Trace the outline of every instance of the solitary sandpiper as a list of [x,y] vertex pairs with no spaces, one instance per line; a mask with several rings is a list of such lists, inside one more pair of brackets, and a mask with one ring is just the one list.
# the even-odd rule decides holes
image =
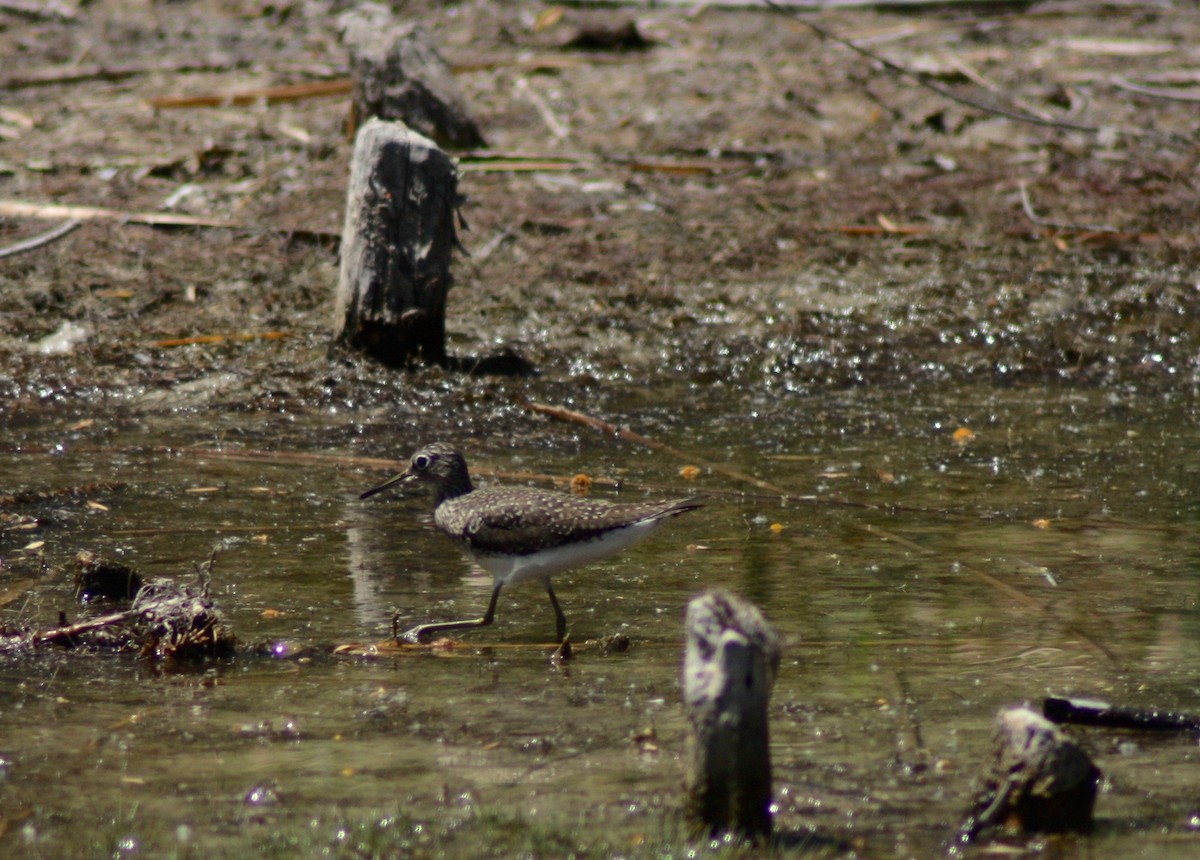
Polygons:
[[612,503],[527,487],[474,488],[464,456],[449,444],[433,443],[413,453],[408,468],[360,495],[364,499],[406,480],[422,480],[432,483],[437,494],[433,522],[494,577],[494,586],[486,613],[479,619],[422,624],[403,634],[406,641],[419,642],[435,632],[490,625],[494,618],[499,594],[504,585],[537,578],[543,581],[556,615],[556,641],[564,641],[567,623],[551,583],[551,575],[605,558],[646,537],[667,519],[701,506],[693,500]]

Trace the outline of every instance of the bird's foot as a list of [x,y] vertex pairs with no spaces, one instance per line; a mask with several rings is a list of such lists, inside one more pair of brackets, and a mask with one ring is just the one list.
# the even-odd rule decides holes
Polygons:
[[424,625],[419,625],[395,636],[397,642],[412,644],[427,644],[429,640],[428,636],[424,631]]
[[562,668],[572,659],[573,654],[569,635],[561,639],[556,649],[551,656],[550,661],[552,666],[557,669]]

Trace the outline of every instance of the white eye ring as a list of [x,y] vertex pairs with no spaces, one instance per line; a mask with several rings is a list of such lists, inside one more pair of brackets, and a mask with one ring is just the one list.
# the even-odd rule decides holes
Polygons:
[[423,471],[429,467],[431,461],[430,458],[425,455],[419,455],[414,458],[413,465],[419,471]]

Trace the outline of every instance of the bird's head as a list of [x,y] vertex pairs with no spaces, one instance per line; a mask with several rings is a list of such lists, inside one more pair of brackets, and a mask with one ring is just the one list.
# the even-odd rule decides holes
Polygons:
[[439,500],[468,492],[472,489],[465,460],[455,448],[445,443],[432,443],[421,448],[412,455],[408,467],[403,471],[391,477],[381,484],[361,494],[360,498],[364,499],[404,482],[413,480],[428,481],[438,487]]

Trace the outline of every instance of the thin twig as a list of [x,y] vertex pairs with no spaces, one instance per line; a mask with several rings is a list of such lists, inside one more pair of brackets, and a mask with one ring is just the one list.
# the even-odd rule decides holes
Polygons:
[[83,222],[78,219],[70,219],[51,230],[0,250],[0,259],[31,251],[52,243],[64,237],[80,227]]
[[[561,420],[592,427],[615,437],[698,464],[737,480],[750,483],[759,488],[777,495],[782,500],[796,498],[793,494],[769,482],[728,466],[694,457],[668,445],[637,433],[632,430],[574,410],[522,400],[522,405],[531,411]],[[1045,615],[1050,614],[1051,604],[1035,599],[1017,588],[992,575],[955,559],[956,567],[1026,608]],[[874,537],[905,547],[911,552],[929,556],[939,556],[937,552],[889,531],[870,524],[856,526]],[[1067,623],[1064,627],[1079,637],[1114,663],[1118,662],[1116,655],[1108,648],[1074,624]]]
[[1194,89],[1172,88],[1154,88],[1136,84],[1120,76],[1113,76],[1110,81],[1114,86],[1140,95],[1163,100],[1190,103],[1200,102],[1200,93]]
[[[762,0],[770,9],[785,15],[809,28],[822,38],[838,43],[867,58],[880,64],[890,72],[907,79],[945,98],[968,107],[1016,121],[1041,126],[1097,134],[1103,131],[1103,127],[1062,120],[1048,119],[1020,110],[1015,110],[958,94],[934,80],[930,75],[909,69],[857,43],[839,36],[827,29],[801,16],[794,10],[781,5],[773,0]],[[1116,132],[1133,137],[1149,137],[1152,132],[1133,129],[1113,128]]]
[[[1000,96],[1004,94],[1003,88],[987,78],[963,59],[955,57],[950,59],[950,64],[970,81],[993,95]],[[1009,101],[1019,109],[1032,115],[1048,121],[1053,121],[1052,117],[1046,112],[1038,110],[1021,99],[1009,96]]]
[[340,234],[329,231],[244,224],[238,222],[172,213],[146,212],[134,212],[98,207],[49,204],[7,199],[0,199],[0,216],[18,218],[66,218],[82,221],[108,221],[143,225],[158,228],[178,228],[187,227],[241,230],[253,233],[267,232],[285,235],[289,240],[301,240],[319,244],[333,244],[340,240]]
[[626,427],[621,427],[591,415],[562,407],[539,403],[520,398],[518,402],[526,409],[558,420],[590,427],[611,436],[668,454],[686,464],[700,466],[740,482],[751,484],[762,492],[707,490],[704,497],[716,497],[736,492],[737,497],[744,501],[760,499],[789,504],[810,504],[831,507],[841,507],[890,513],[904,512],[938,516],[955,516],[952,511],[889,504],[883,505],[827,496],[805,495],[794,493],[751,474],[743,472],[725,464],[701,458],[640,434]]
[[258,88],[224,93],[211,93],[186,96],[159,96],[148,99],[147,104],[158,109],[173,109],[199,107],[242,106],[260,102],[273,103],[348,94],[352,91],[353,81],[347,78],[326,81]]
[[[960,570],[971,574],[992,588],[1002,593],[1023,606],[1044,614],[1048,609],[1048,604],[1031,597],[1020,590],[985,572],[976,570],[960,561],[954,562]],[[937,552],[880,527],[868,524],[860,527],[862,531],[884,541],[893,543],[913,553],[928,556],[937,556]]]
[[1108,225],[1099,224],[1095,225],[1080,225],[1047,220],[1040,217],[1034,212],[1025,182],[1021,179],[1019,186],[1023,209],[1029,220],[1037,226],[1079,232],[1102,233],[1119,233],[1118,228]]
[[897,719],[896,736],[897,761],[902,765],[914,771],[924,770],[928,766],[932,756],[923,739],[922,727],[919,714],[915,708],[915,700],[902,660],[901,664],[892,669],[892,677],[895,689],[893,712]]
[[0,607],[6,606],[24,594],[31,588],[38,583],[37,579],[30,578],[9,583],[3,591],[0,591]]
[[172,64],[116,65],[72,65],[51,67],[12,74],[0,80],[0,90],[9,90],[77,83],[90,80],[117,81],[133,77],[166,71],[175,73],[218,72],[231,71],[247,67],[252,64],[247,58],[204,62],[184,62]]
[[218,550],[218,546],[214,545],[211,550],[208,560],[203,564],[193,564],[197,577],[197,581],[200,588],[200,597],[207,599],[209,596],[209,590]]
[[794,498],[795,494],[767,481],[724,464],[693,456],[666,444],[642,435],[626,427],[621,427],[587,414],[564,408],[522,399],[520,404],[531,411],[564,421],[592,427],[605,433],[648,448],[670,454],[680,460],[698,465],[739,481],[748,483],[760,489],[784,498]]
[[[1017,603],[1042,615],[1049,615],[1054,604],[1036,599],[992,575],[977,569],[959,560],[955,560],[954,564],[958,570],[971,575],[984,584],[1005,595]],[[913,553],[928,556],[939,556],[937,552],[887,530],[868,524],[859,527],[865,532],[884,541],[893,543]],[[1072,622],[1066,622],[1063,626],[1065,630],[1073,633],[1115,665],[1120,662],[1116,654],[1100,641]]]
[[527,77],[521,77],[516,80],[515,90],[522,95],[533,105],[555,141],[565,141],[570,135],[570,131],[567,125],[557,116],[543,97],[528,85]]

